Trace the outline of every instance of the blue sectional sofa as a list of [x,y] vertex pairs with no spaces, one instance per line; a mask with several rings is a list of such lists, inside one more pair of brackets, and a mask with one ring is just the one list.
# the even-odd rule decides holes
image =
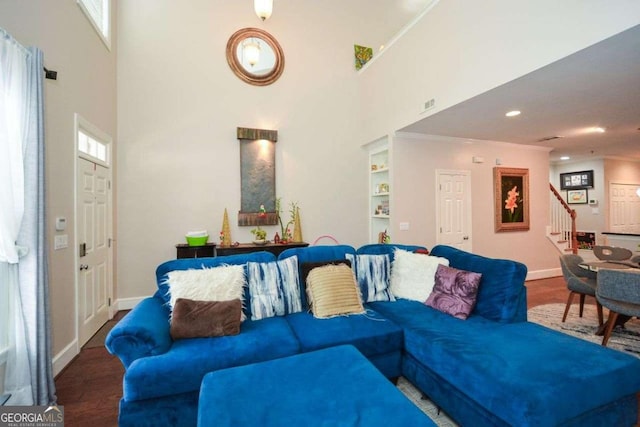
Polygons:
[[[636,423],[638,406],[636,395],[640,390],[640,359],[565,335],[526,321],[526,267],[514,261],[491,259],[445,246],[436,246],[430,254],[448,259],[450,267],[482,273],[476,305],[469,319],[460,320],[413,300],[379,301],[366,304],[366,314],[319,319],[307,311],[257,320],[244,320],[239,335],[210,338],[171,339],[165,280],[169,271],[273,261],[276,257],[266,252],[215,258],[171,260],[157,268],[158,292],[140,303],[113,328],[106,340],[108,350],[119,357],[125,367],[119,422],[121,426],[196,426],[198,398],[202,378],[209,372],[345,344],[353,345],[388,378],[406,377],[461,425],[486,426],[603,426],[630,426]],[[388,255],[393,261],[395,247],[412,251],[423,247],[396,245],[367,245],[358,249],[345,245],[289,249],[279,255],[280,261],[296,255],[300,268],[306,262],[326,262],[358,254]],[[252,297],[246,291],[245,300]]]

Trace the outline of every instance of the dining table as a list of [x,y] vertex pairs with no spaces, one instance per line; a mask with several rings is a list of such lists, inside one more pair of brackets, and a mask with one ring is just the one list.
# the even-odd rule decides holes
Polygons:
[[596,272],[601,268],[612,269],[629,269],[631,268],[640,269],[640,264],[635,262],[629,261],[613,261],[609,260],[607,261],[593,261],[580,263],[579,266],[585,269]]

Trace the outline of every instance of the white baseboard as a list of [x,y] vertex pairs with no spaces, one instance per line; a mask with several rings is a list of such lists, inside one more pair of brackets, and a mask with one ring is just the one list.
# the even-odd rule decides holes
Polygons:
[[142,297],[122,298],[115,301],[114,306],[114,312],[122,310],[130,310],[135,307],[138,303],[147,298],[147,296]]
[[54,377],[60,373],[73,359],[75,357],[79,354],[78,342],[75,338],[71,343],[66,346],[63,350],[53,357],[53,373]]
[[535,280],[548,278],[562,276],[562,272],[560,268],[553,268],[555,269],[550,269],[533,271],[529,271],[527,275],[525,280]]

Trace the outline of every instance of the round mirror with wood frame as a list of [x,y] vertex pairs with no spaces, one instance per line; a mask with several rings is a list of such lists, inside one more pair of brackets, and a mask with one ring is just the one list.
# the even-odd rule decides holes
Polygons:
[[[229,39],[226,49],[226,55],[228,63],[233,72],[242,80],[252,85],[263,86],[272,84],[279,78],[284,69],[284,55],[281,47],[275,38],[265,31],[257,28],[244,28],[235,32]],[[245,49],[249,44],[253,49],[258,49],[260,58],[249,61],[245,60]]]

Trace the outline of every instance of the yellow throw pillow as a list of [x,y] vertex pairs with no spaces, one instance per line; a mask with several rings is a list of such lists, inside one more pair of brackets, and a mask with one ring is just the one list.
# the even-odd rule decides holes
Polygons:
[[307,293],[310,306],[314,316],[318,318],[326,318],[350,314],[360,314],[365,312],[362,302],[359,288],[352,270],[348,265],[342,264],[337,265],[328,265],[314,268],[307,276]]

